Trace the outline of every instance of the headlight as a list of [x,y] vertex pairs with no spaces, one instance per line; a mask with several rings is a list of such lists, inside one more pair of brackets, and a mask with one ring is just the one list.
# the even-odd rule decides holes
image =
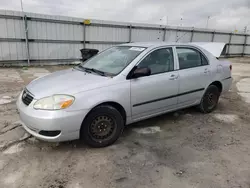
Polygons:
[[39,100],[35,103],[33,107],[36,109],[49,110],[55,110],[64,109],[68,107],[73,104],[74,100],[74,98],[73,96],[65,95],[54,95],[52,96],[43,98]]

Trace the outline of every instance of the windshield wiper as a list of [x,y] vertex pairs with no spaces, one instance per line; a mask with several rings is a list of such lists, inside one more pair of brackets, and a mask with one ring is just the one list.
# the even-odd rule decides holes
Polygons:
[[106,76],[105,72],[92,68],[87,68],[83,67],[86,69],[98,74],[102,76]]
[[88,69],[84,67],[80,64],[81,65],[76,66],[76,67],[85,71],[86,72],[91,73],[91,70]]
[[93,72],[99,75],[103,76],[107,76],[105,72],[92,68],[83,67],[81,64],[77,66],[79,68],[85,71],[86,72],[90,73]]
[[92,72],[96,73],[97,74],[102,76],[106,76],[106,73],[102,71],[92,68],[82,67],[84,66],[80,65],[80,68],[84,70],[84,71],[89,73]]

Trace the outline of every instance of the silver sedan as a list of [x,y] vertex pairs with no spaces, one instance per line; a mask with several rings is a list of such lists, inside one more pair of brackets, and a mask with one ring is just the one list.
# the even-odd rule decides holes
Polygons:
[[223,92],[228,91],[232,82],[231,73],[232,66],[229,62],[218,60],[218,57],[223,50],[225,44],[217,43],[178,44],[162,43],[152,43],[132,43],[115,46],[104,51],[73,68],[67,70],[59,71],[32,81],[21,93],[17,101],[17,106],[23,126],[28,132],[39,139],[53,142],[73,140],[81,138],[89,145],[93,147],[103,147],[114,143],[119,137],[123,131],[125,125],[165,113],[192,106],[198,106],[201,112],[208,113],[215,109],[220,96]]

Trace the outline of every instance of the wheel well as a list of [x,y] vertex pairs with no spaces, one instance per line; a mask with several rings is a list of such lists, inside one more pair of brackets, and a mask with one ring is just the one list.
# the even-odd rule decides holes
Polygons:
[[126,112],[124,108],[118,103],[114,102],[105,102],[103,103],[102,103],[96,106],[90,110],[83,120],[80,130],[80,137],[81,139],[81,135],[82,127],[84,126],[82,126],[86,118],[91,112],[93,109],[101,105],[109,105],[117,109],[121,114],[123,118],[125,126],[126,124]]
[[[118,104],[120,103],[112,102],[105,102],[103,103],[102,103],[94,107],[93,109],[99,106],[104,105],[109,105],[117,109],[121,114],[126,125],[126,112],[122,105]],[[89,114],[92,110],[88,113]],[[87,117],[86,115],[85,119]]]
[[222,86],[221,82],[217,81],[215,81],[209,85],[214,85],[218,88],[221,93],[222,91]]

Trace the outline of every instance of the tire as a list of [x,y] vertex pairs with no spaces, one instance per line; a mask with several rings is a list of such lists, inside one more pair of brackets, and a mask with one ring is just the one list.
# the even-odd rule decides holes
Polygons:
[[96,148],[109,146],[110,145],[114,143],[119,137],[122,133],[124,128],[124,120],[122,116],[118,110],[112,106],[108,105],[100,105],[92,110],[87,116],[83,122],[81,127],[80,136],[86,144],[92,147],[96,147]]
[[217,86],[213,85],[210,85],[205,92],[198,107],[201,112],[204,113],[209,113],[213,111],[217,106],[220,95],[220,92]]

